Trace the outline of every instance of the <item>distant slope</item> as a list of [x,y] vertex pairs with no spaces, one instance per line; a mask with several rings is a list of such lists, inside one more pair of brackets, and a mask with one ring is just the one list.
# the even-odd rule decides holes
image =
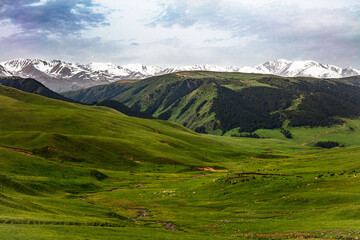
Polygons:
[[39,82],[34,79],[30,78],[24,79],[25,78],[15,77],[0,77],[0,85],[11,87],[27,92],[32,93],[51,98],[66,101],[73,101],[49,89]]
[[129,82],[118,81],[113,83],[100,85],[84,89],[72,91],[65,92],[61,93],[61,95],[74,100],[76,99],[76,101],[85,103],[90,104],[94,103],[114,97],[121,92],[126,91],[128,84],[129,86]]
[[109,99],[108,100],[104,100],[96,103],[96,106],[103,106],[111,108],[116,110],[128,116],[136,117],[141,118],[154,119],[154,117],[152,117],[152,115],[145,112],[137,111],[130,108],[124,104],[118,101],[117,101]]
[[110,85],[104,85],[72,92],[64,93],[64,96],[87,103],[108,98],[119,101],[136,110],[145,111],[150,114],[161,119],[173,121],[199,132],[222,134],[237,127],[241,132],[251,132],[257,129],[270,129],[291,126],[329,126],[341,123],[341,117],[350,118],[360,116],[360,96],[359,77],[355,77],[340,79],[321,79],[301,77],[293,78],[284,78],[271,75],[209,72],[183,72],[149,78],[135,83],[114,83]]

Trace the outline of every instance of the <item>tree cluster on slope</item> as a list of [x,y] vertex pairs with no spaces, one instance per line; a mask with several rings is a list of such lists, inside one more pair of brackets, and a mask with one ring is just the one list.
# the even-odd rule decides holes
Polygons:
[[214,100],[211,110],[216,113],[216,118],[221,121],[220,128],[225,132],[236,127],[240,127],[240,132],[252,132],[258,129],[268,129],[279,128],[282,126],[282,122],[280,118],[280,114],[271,112],[285,109],[291,105],[292,94],[288,91],[283,89],[264,87],[257,87],[245,88],[238,92],[224,87],[218,87],[218,95]]
[[289,130],[283,129],[282,128],[281,132],[285,137],[289,139],[293,139],[293,136]]
[[325,148],[343,147],[345,146],[340,144],[340,143],[333,141],[319,141],[321,142],[317,142],[315,145],[315,146]]

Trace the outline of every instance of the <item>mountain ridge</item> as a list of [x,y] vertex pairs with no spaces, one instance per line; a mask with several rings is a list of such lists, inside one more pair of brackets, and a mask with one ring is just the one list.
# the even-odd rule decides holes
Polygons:
[[18,76],[26,78],[34,78],[52,90],[59,92],[63,92],[71,90],[75,90],[126,79],[139,79],[171,73],[185,71],[203,71],[226,72],[239,72],[248,73],[269,74],[287,77],[296,77],[300,76],[322,78],[340,78],[360,75],[360,70],[350,67],[343,68],[310,60],[304,61],[292,61],[284,59],[280,59],[263,63],[254,67],[245,66],[241,67],[235,66],[229,66],[225,67],[216,65],[203,64],[203,65],[198,64],[178,67],[170,67],[148,66],[140,64],[129,64],[121,66],[110,62],[106,63],[93,62],[88,64],[69,63],[59,60],[46,61],[39,59],[16,59],[0,63],[0,76]]
[[146,112],[159,119],[172,121],[181,124],[194,131],[222,135],[237,128],[242,132],[252,132],[258,129],[273,129],[290,126],[294,127],[303,126],[315,127],[320,126],[324,127],[342,123],[341,118],[346,118],[360,116],[360,77],[356,77],[336,79],[322,79],[306,77],[283,77],[271,75],[240,73],[228,73],[197,71],[189,71],[151,77],[137,82],[127,83],[121,81],[107,85],[102,85],[80,90],[63,93],[65,97],[81,102],[88,103],[110,99],[121,102],[135,110]]
[[25,92],[37,94],[46,97],[50,98],[64,101],[69,102],[74,102],[74,101],[63,96],[51,90],[39,82],[34,79],[30,78],[25,79],[23,78],[9,76],[11,77],[0,77],[0,85],[9,87],[17,89]]

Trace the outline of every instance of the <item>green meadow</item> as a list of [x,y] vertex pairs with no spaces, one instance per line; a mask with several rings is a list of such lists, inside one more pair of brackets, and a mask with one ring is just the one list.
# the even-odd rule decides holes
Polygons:
[[[360,119],[345,119],[345,124],[329,127],[307,128],[288,128],[295,138],[287,139],[277,130],[256,130],[258,134],[267,138],[259,139],[199,134],[177,124],[165,121],[134,118],[105,107],[80,105],[47,98],[6,87],[0,86],[0,239],[300,239],[358,239],[360,232]],[[345,147],[326,149],[314,147],[316,141],[337,141]]]

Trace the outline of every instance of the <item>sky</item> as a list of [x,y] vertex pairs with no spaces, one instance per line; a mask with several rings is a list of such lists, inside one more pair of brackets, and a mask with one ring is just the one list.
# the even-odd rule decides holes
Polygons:
[[200,0],[45,0],[0,0],[0,62],[18,58],[37,58],[47,60],[59,59],[64,61],[81,63],[100,62],[112,62],[118,64],[142,63],[147,65],[172,66],[199,64],[214,64],[224,66],[254,66],[267,61],[281,58],[291,60],[314,60],[343,67],[350,66],[360,68],[360,0]]

